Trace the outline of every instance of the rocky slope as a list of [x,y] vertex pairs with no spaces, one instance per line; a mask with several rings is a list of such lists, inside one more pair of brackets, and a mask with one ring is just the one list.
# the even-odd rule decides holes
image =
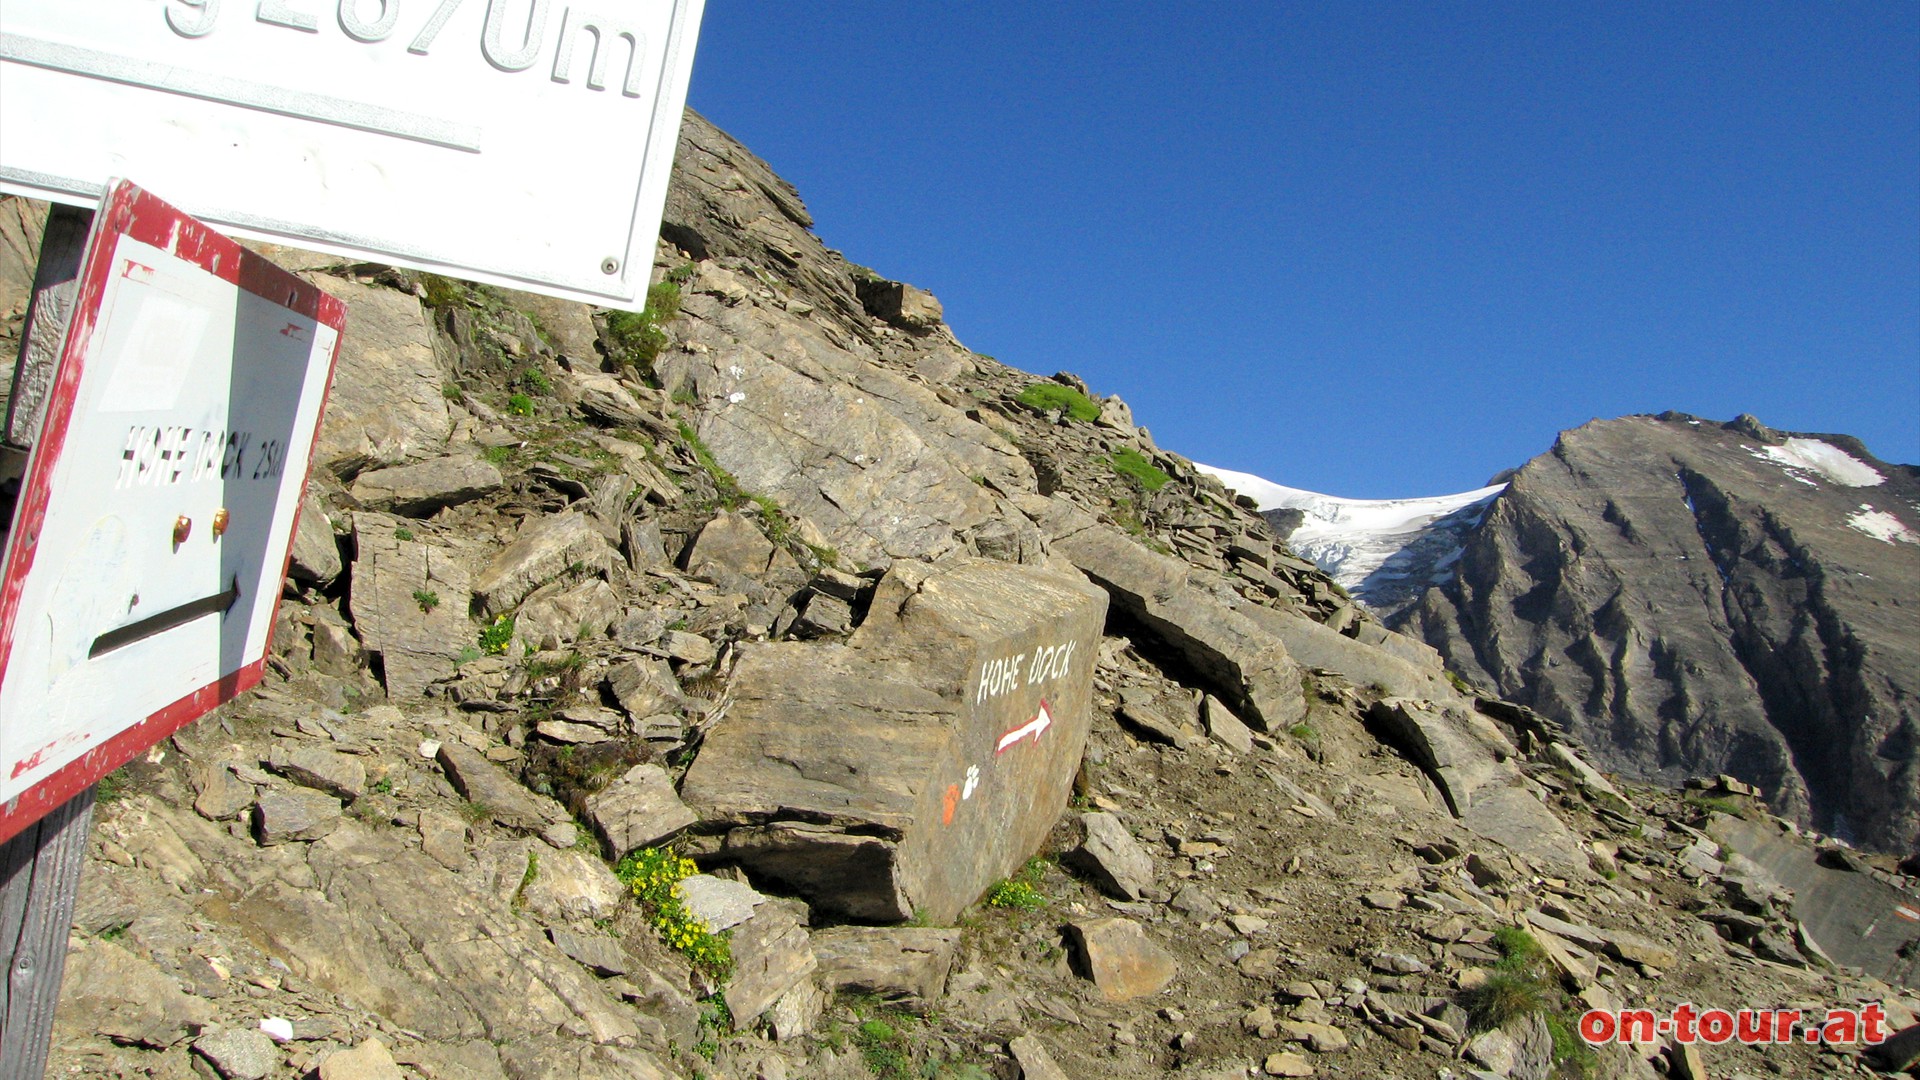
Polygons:
[[1864,846],[1904,854],[1920,848],[1920,538],[1920,469],[1880,462],[1849,437],[1775,432],[1746,417],[1725,425],[1668,413],[1596,422],[1563,434],[1552,450],[1522,467],[1467,541],[1455,577],[1401,615],[1396,624],[1438,648],[1453,669],[1568,725],[1612,767],[1645,780],[1725,771],[1761,786],[1777,810]]
[[[48,1074],[121,1077],[612,1078],[1291,1076],[1626,1076],[1730,1074],[1852,1075],[1867,1067],[1853,1049],[1622,1046],[1581,1054],[1564,1031],[1586,1005],[1885,1003],[1901,1026],[1913,1021],[1898,963],[1833,967],[1768,870],[1726,852],[1707,831],[1741,819],[1793,853],[1813,848],[1731,787],[1710,798],[1618,789],[1584,763],[1579,745],[1527,708],[1458,693],[1433,650],[1374,622],[1217,482],[1153,443],[1118,398],[1092,399],[1070,374],[1042,381],[964,349],[926,293],[866,272],[820,244],[796,193],[740,145],[689,113],[659,250],[654,316],[640,319],[281,249],[270,254],[350,302],[350,328],[264,683],[103,783]],[[0,278],[17,297],[33,215],[7,202]],[[1524,1000],[1502,1011],[1488,1002],[1517,978]]]

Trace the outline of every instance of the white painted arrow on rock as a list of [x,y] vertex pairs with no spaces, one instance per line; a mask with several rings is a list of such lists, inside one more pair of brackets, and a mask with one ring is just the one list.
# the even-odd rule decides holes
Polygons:
[[1047,704],[1042,699],[1036,716],[1028,722],[1008,732],[1001,737],[996,747],[996,755],[1002,753],[1030,735],[1037,744],[1041,734],[1054,722]]

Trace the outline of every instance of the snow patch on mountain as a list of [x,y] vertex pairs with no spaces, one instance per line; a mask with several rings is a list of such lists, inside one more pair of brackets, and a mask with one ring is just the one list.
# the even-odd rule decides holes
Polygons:
[[1875,469],[1837,447],[1820,440],[1795,437],[1786,440],[1784,444],[1767,446],[1758,450],[1748,449],[1753,456],[1779,465],[1791,478],[1811,486],[1818,486],[1807,474],[1818,476],[1838,485],[1850,487],[1867,487],[1882,485],[1886,478]]
[[1428,587],[1445,581],[1460,558],[1466,533],[1479,523],[1488,505],[1505,488],[1504,484],[1436,497],[1380,500],[1349,499],[1280,485],[1253,475],[1199,464],[1233,490],[1251,497],[1297,554],[1315,563],[1351,594],[1376,611],[1386,612],[1411,601]]
[[1920,535],[1906,525],[1898,518],[1888,512],[1875,510],[1871,504],[1861,504],[1859,509],[1846,520],[1849,526],[1867,535],[1890,544],[1897,542],[1920,544]]

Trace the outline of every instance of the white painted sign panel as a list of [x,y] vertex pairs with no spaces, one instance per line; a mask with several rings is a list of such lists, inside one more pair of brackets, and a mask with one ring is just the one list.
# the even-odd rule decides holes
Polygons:
[[86,205],[98,199],[105,177],[128,175],[225,231],[610,306],[638,309],[643,301],[705,0],[202,0],[5,0],[0,21],[0,190]]
[[130,184],[120,183],[97,213],[81,271],[80,290],[44,422],[29,462],[0,577],[0,841],[191,719],[259,681],[324,398],[344,320],[344,305]]

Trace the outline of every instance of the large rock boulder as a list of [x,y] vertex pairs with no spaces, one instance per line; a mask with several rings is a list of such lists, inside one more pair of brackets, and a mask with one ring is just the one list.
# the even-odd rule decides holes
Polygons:
[[782,881],[821,908],[864,919],[900,921],[920,910],[935,921],[951,920],[991,882],[1008,875],[1040,844],[1065,805],[1088,731],[1092,672],[1106,611],[1105,597],[1074,576],[970,558],[938,566],[898,563],[877,588],[869,616],[847,645],[761,644],[741,649],[728,719],[713,730],[683,785],[682,796],[705,820],[733,825],[724,851],[759,875]]

